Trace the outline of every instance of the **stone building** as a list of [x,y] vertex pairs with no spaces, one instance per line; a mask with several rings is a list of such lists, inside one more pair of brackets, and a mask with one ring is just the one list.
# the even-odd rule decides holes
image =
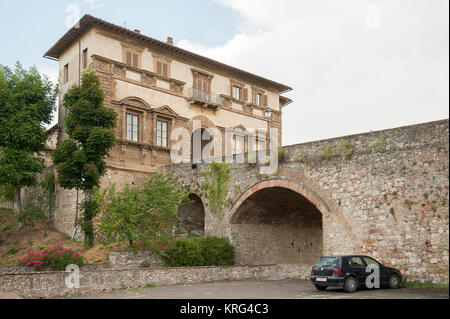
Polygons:
[[[278,141],[281,146],[282,108],[292,101],[281,94],[291,90],[290,87],[187,51],[173,45],[173,39],[169,37],[165,43],[144,35],[138,30],[133,31],[88,15],[86,15],[45,53],[45,57],[57,60],[59,64],[59,95],[58,142],[65,138],[64,121],[67,111],[62,104],[63,96],[72,86],[80,83],[82,71],[87,68],[94,69],[100,77],[105,96],[104,105],[113,107],[118,115],[118,121],[115,129],[117,140],[107,159],[108,172],[102,181],[102,186],[108,186],[114,183],[119,187],[126,184],[139,184],[152,173],[158,171],[162,165],[170,164],[170,148],[174,142],[170,138],[171,132],[178,127],[186,128],[190,135],[188,143],[196,133],[208,135],[208,129],[217,128],[221,136],[217,148],[225,154],[225,147],[232,153],[239,153],[266,148],[266,128],[276,129],[280,132]],[[56,227],[63,232],[70,233],[74,223],[77,206],[74,191],[59,190],[58,195]],[[225,145],[225,129],[232,129],[235,134],[229,144]],[[183,145],[183,152],[191,147],[195,144]],[[214,140],[215,136],[209,135],[209,139]],[[202,148],[208,142],[202,141]],[[265,116],[269,109],[270,117]]]

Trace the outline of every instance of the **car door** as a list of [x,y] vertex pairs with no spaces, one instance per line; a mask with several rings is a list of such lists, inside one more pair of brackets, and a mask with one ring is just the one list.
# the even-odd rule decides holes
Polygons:
[[363,285],[365,284],[365,280],[367,276],[366,273],[366,267],[365,263],[361,257],[359,256],[352,256],[348,258],[348,267],[350,268],[351,272],[355,274],[358,278],[358,285],[362,286]]
[[364,256],[363,258],[367,265],[375,265],[379,267],[380,280],[380,284],[386,283],[388,278],[389,274],[388,270],[380,263],[374,259],[370,257]]

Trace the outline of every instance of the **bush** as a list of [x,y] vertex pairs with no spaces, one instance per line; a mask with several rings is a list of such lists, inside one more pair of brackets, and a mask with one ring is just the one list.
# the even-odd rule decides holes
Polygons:
[[175,247],[172,248],[166,251],[165,257],[168,266],[176,267],[187,266],[202,266],[204,263],[203,258],[200,247],[197,240],[188,238],[183,238],[175,241]]
[[228,238],[210,237],[206,237],[199,240],[198,243],[200,247],[204,263],[203,265],[206,266],[215,265],[219,266],[226,265],[234,265],[234,248],[229,241]]
[[232,246],[227,238],[209,237],[203,238],[185,238],[176,240],[175,245],[173,248],[167,250],[165,254],[165,258],[168,266],[213,266],[234,265],[234,247]]
[[32,251],[27,251],[27,255],[22,258],[17,260],[17,266],[23,266],[32,267],[38,270],[48,267],[55,270],[64,270],[67,265],[74,264],[79,266],[84,264],[84,260],[80,253],[63,247],[63,244],[59,242],[53,246],[49,249],[46,249],[38,251],[30,250]]

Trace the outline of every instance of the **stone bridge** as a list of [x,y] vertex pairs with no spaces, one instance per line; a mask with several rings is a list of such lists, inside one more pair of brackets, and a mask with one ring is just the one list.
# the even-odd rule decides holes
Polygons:
[[448,284],[449,259],[449,162],[448,158],[449,142],[449,129],[448,120],[433,122],[289,146],[284,147],[285,158],[274,175],[260,175],[258,164],[230,163],[231,178],[226,209],[217,214],[211,213],[203,185],[205,177],[204,173],[207,163],[192,169],[191,164],[181,164],[164,167],[180,182],[192,190],[191,198],[194,202],[181,210],[180,214],[189,215],[190,227],[208,235],[228,237],[236,248],[236,262],[242,265],[281,264],[313,264],[319,256],[356,253],[371,255],[384,263],[401,269],[408,279]]

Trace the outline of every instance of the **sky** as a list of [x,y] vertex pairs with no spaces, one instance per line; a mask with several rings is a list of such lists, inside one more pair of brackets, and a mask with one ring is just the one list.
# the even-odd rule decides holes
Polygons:
[[283,144],[286,145],[442,119],[449,117],[449,0],[197,0],[186,1],[122,0],[43,0],[39,1],[23,0],[10,1],[0,0],[0,35],[2,42],[0,53],[0,64],[12,66],[17,60],[27,67],[34,65],[55,82],[57,74],[57,62],[42,58],[43,54],[66,32],[77,17],[87,13],[130,29],[139,29],[143,34],[165,41],[168,36],[173,37],[175,45],[290,86],[293,90],[285,95],[295,101],[283,109]]

